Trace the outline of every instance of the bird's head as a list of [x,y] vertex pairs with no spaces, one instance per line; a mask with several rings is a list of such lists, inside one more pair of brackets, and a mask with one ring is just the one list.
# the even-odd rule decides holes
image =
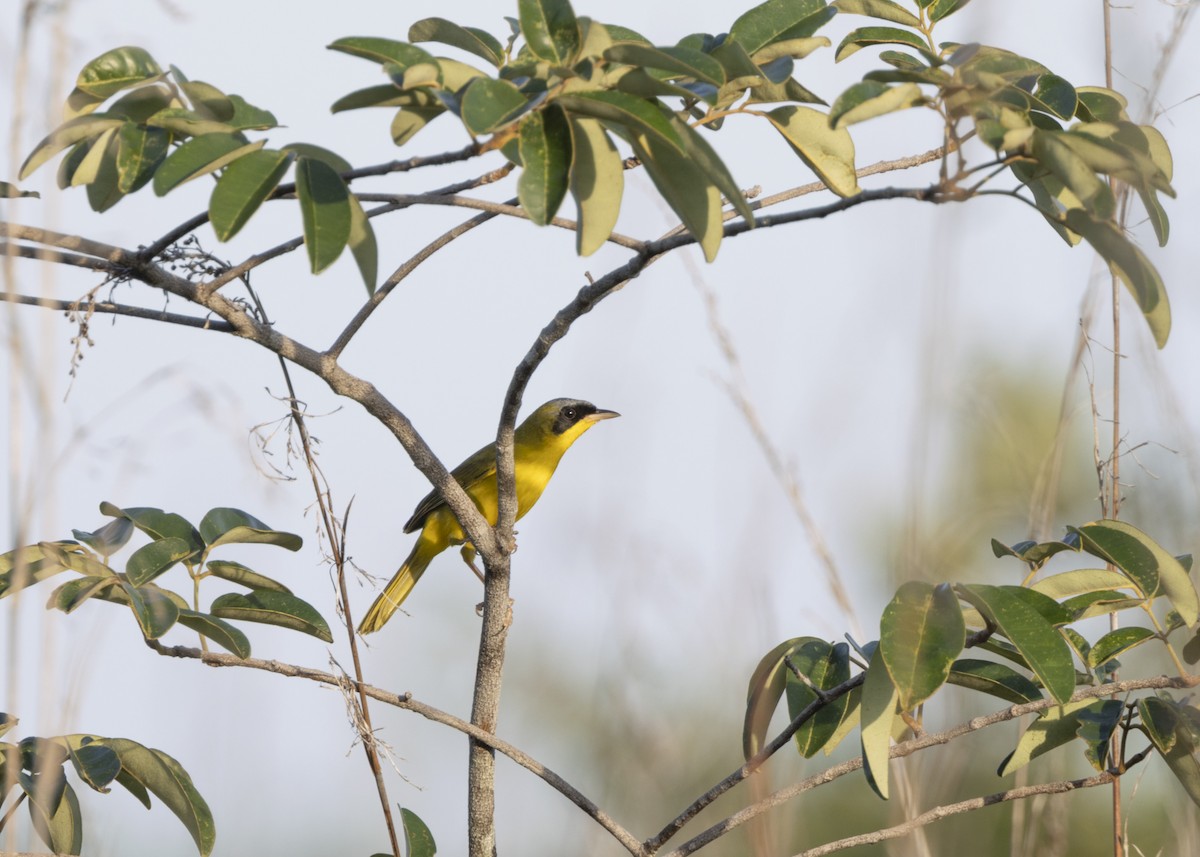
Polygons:
[[516,430],[517,442],[549,441],[568,446],[596,422],[620,416],[617,412],[598,408],[590,402],[567,398],[559,398],[547,402],[532,412]]

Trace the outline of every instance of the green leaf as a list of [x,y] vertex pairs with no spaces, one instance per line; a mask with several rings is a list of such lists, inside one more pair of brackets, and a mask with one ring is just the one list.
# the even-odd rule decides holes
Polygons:
[[[232,119],[235,111],[234,106],[229,96],[214,86],[202,81],[192,81],[180,80],[179,85],[191,103],[194,111],[199,114],[221,122],[226,122]],[[179,72],[173,66],[173,72]]]
[[144,637],[148,639],[160,639],[177,621],[181,610],[172,599],[162,592],[145,587],[137,587],[121,580],[120,587],[126,596]]
[[88,62],[81,71],[76,82],[77,89],[95,98],[106,99],[116,92],[163,75],[162,69],[146,50],[134,46],[125,46],[111,50]]
[[365,88],[353,91],[335,101],[331,107],[333,113],[370,107],[390,107],[411,105],[415,102],[422,102],[427,105],[433,103],[433,97],[420,90],[409,92],[400,91],[394,84],[388,83]]
[[891,86],[874,81],[863,81],[849,87],[833,102],[828,119],[831,126],[836,129],[892,112],[924,104],[925,100],[917,84],[907,83]]
[[264,589],[287,593],[292,591],[285,585],[236,562],[220,560],[210,560],[205,567],[208,573],[216,577],[253,589]]
[[247,144],[239,133],[207,133],[189,139],[171,153],[155,172],[153,185],[156,195],[162,196],[184,183],[219,170],[243,156],[260,149],[266,144],[264,139]]
[[311,272],[317,274],[329,267],[341,255],[348,241],[351,224],[349,192],[344,181],[335,169],[323,160],[302,156],[297,161],[296,184],[302,218],[304,239]]
[[1164,592],[1189,627],[1196,624],[1200,604],[1194,584],[1181,562],[1144,532],[1122,521],[1102,520],[1083,525],[1078,528],[1085,550],[1115,565],[1127,574],[1149,598]]
[[882,27],[875,26],[856,29],[845,36],[835,51],[835,62],[839,62],[861,49],[865,47],[883,44],[897,44],[912,48],[933,59],[926,41],[917,34],[910,31],[892,27]]
[[500,67],[504,60],[504,51],[502,45],[490,34],[480,29],[463,27],[439,16],[420,20],[411,26],[408,35],[409,40],[413,42],[437,42],[455,47],[481,57],[493,66]]
[[631,133],[644,135],[670,145],[682,155],[685,151],[685,144],[679,133],[679,126],[672,123],[658,104],[625,93],[612,91],[599,91],[572,94],[558,98],[558,103],[570,113],[593,117],[610,124],[628,129]]
[[55,854],[80,855],[82,846],[83,825],[78,799],[72,787],[63,779],[61,792],[57,801],[51,802],[45,798],[45,791],[40,782],[23,774],[19,778],[21,786],[28,796],[29,813],[35,830],[39,836]]
[[247,103],[241,96],[231,93],[228,97],[234,109],[233,117],[229,120],[229,125],[236,130],[265,130],[278,127],[276,117],[271,112]]
[[864,769],[868,782],[880,797],[887,799],[889,794],[888,779],[888,765],[890,758],[890,744],[893,726],[898,713],[899,693],[886,667],[880,646],[874,652],[867,671],[862,690],[861,713],[861,741]]
[[317,145],[302,142],[288,144],[282,147],[281,151],[293,153],[299,158],[306,158],[327,164],[335,173],[344,173],[352,171],[353,167],[345,158],[333,151]]
[[751,54],[771,43],[786,38],[802,37],[794,31],[813,17],[821,14],[826,6],[825,0],[768,0],[744,13],[736,19],[729,31],[729,38],[737,41]]
[[181,821],[195,842],[201,857],[206,857],[211,853],[215,840],[215,827],[209,807],[196,789],[190,777],[176,760],[160,750],[145,747],[129,739],[105,738],[97,742],[114,750],[121,759],[122,772],[141,786],[143,794],[147,791],[158,797]]
[[920,581],[911,581],[902,585],[884,611],[881,620],[879,650],[896,689],[901,710],[911,711],[931,696],[945,682],[955,658],[960,654],[965,643],[965,625],[957,597],[948,585],[943,584],[936,587]]
[[567,192],[571,159],[571,134],[565,113],[556,105],[552,104],[543,110],[532,113],[521,122],[519,135],[520,156],[523,167],[518,183],[518,199],[534,224],[541,226],[547,225],[555,215]]
[[1100,220],[1108,220],[1115,213],[1115,198],[1109,185],[1100,178],[1087,163],[1064,139],[1070,135],[1048,131],[1034,131],[1031,150],[1034,158],[1067,186],[1081,202],[1086,210]]
[[110,792],[109,784],[115,780],[121,768],[119,758],[112,748],[93,743],[75,747],[68,745],[67,749],[76,772],[80,779],[93,789],[102,793]]
[[1087,122],[1112,122],[1129,119],[1126,113],[1127,101],[1119,92],[1101,87],[1079,87],[1076,89],[1078,100],[1076,115],[1080,120]]
[[1026,677],[1002,664],[985,660],[964,658],[955,661],[951,667],[947,680],[948,683],[991,695],[1016,704],[1021,704],[1039,700],[1044,698],[1037,686]]
[[407,857],[434,857],[437,850],[433,835],[426,824],[415,812],[400,806],[400,812],[404,836]]
[[471,82],[464,91],[461,100],[461,118],[469,133],[475,136],[491,133],[514,121],[529,109],[530,105],[526,98],[514,84],[506,80],[496,80],[488,78],[480,78]]
[[929,18],[931,22],[936,22],[962,9],[971,0],[932,0],[932,2],[923,5],[927,6]]
[[44,555],[63,567],[73,570],[85,575],[100,576],[110,576],[114,573],[109,567],[93,558],[90,553],[75,543],[70,541],[61,542],[43,542],[38,545]]
[[621,43],[606,50],[603,57],[612,62],[664,70],[678,76],[688,77],[720,86],[726,82],[725,73],[720,63],[709,55],[697,50],[683,47],[655,47],[634,43]]
[[405,107],[397,111],[391,124],[390,131],[395,146],[402,146],[410,140],[431,121],[446,112],[445,108],[438,105],[427,107]]
[[332,644],[332,637],[327,623],[311,605],[291,594],[268,590],[254,590],[250,594],[228,593],[217,598],[212,604],[210,611],[213,616],[231,620],[257,622],[296,630],[316,637]]
[[1078,100],[1075,89],[1068,81],[1056,75],[1048,73],[1040,75],[1037,79],[1036,86],[1032,94],[1036,101],[1035,106],[1043,107],[1052,114],[1067,121],[1075,115],[1078,104]]
[[835,0],[830,5],[837,9],[839,13],[864,15],[916,28],[920,26],[920,20],[910,12],[892,0]]
[[82,141],[98,137],[109,130],[118,128],[124,124],[125,119],[97,113],[70,120],[62,124],[37,144],[22,165],[18,175],[18,180],[24,180],[39,167],[60,152]]
[[40,198],[40,193],[33,191],[23,191],[14,184],[4,181],[0,181],[0,199],[25,198]]
[[1062,704],[1069,698],[1075,687],[1075,673],[1070,650],[1065,641],[1053,626],[1036,610],[1004,588],[980,584],[961,586],[962,595],[988,617],[1015,646],[1054,699]]
[[[59,560],[57,553],[45,550],[41,545],[32,545],[13,550],[0,556],[0,599],[61,572],[68,567]],[[104,567],[97,562],[97,566]]]
[[999,765],[998,776],[1005,776],[1024,766],[1033,759],[1074,740],[1080,725],[1079,714],[1086,711],[1101,712],[1105,701],[1097,700],[1081,700],[1045,710],[1024,732],[1013,752]]
[[114,575],[109,576],[87,576],[70,581],[60,586],[53,591],[47,603],[47,609],[54,608],[69,614],[88,599],[99,594],[103,589],[119,584],[119,579]]
[[94,142],[88,156],[85,157],[72,181],[79,181],[86,176],[87,184],[87,196],[90,208],[101,213],[116,205],[125,195],[119,188],[120,176],[117,167],[118,142],[115,129],[111,129]]
[[1155,638],[1155,633],[1146,628],[1133,626],[1119,629],[1109,632],[1099,639],[1092,647],[1087,659],[1088,668],[1096,669],[1116,657],[1148,640]]
[[1147,697],[1138,700],[1139,714],[1153,743],[1194,803],[1200,806],[1200,761],[1197,757],[1197,749],[1192,730],[1188,728],[1187,718],[1180,712],[1180,705],[1173,700],[1163,697]]
[[251,654],[251,644],[243,632],[226,621],[210,615],[190,610],[180,610],[178,623],[200,634],[241,658],[248,658]]
[[177,106],[163,109],[147,119],[146,124],[169,131],[178,135],[195,136],[217,133],[232,133],[238,130],[230,123],[215,120],[204,114]]
[[710,180],[739,214],[753,227],[754,213],[747,202],[744,194],[717,153],[697,131],[677,117],[673,117],[671,121],[683,142],[685,155],[705,173]]
[[348,198],[351,216],[350,232],[348,238],[348,244],[367,289],[369,295],[374,295],[378,276],[378,251],[377,240],[372,226],[357,197],[352,194]]
[[109,502],[102,502],[99,508],[101,513],[107,516],[125,518],[133,522],[134,526],[156,540],[172,537],[183,539],[192,547],[194,553],[200,553],[205,546],[200,534],[191,523],[178,514],[164,512],[160,509],[148,507],[136,507],[120,508]]
[[167,537],[150,543],[141,547],[132,554],[127,561],[125,571],[129,582],[135,586],[139,586],[152,580],[179,562],[193,555],[195,549],[186,540],[174,537]]
[[1082,594],[1121,588],[1133,588],[1127,577],[1118,572],[1106,569],[1076,569],[1043,578],[1032,585],[1031,589],[1057,600]]
[[572,138],[572,159],[569,178],[570,190],[577,206],[576,246],[579,256],[588,256],[606,242],[617,222],[624,184],[624,165],[615,146],[599,121],[586,117],[568,116]]
[[424,50],[408,43],[377,37],[347,37],[339,39],[327,46],[331,50],[338,51],[381,64],[391,63],[404,67],[425,64],[436,64],[434,57]]
[[573,59],[580,46],[580,31],[579,24],[568,0],[518,0],[520,27],[529,49],[537,57],[555,65],[567,65]]
[[209,203],[209,216],[218,239],[223,242],[236,235],[262,203],[275,191],[276,187],[293,160],[294,156],[285,152],[264,149],[243,156],[228,166],[213,191]]
[[852,138],[844,128],[831,128],[826,114],[807,107],[790,105],[767,112],[766,116],[805,164],[833,191],[843,197],[853,196],[860,191],[854,166],[855,152]]
[[1082,210],[1070,210],[1065,213],[1066,227],[1083,236],[1108,264],[1113,273],[1125,283],[1145,317],[1158,348],[1164,347],[1170,332],[1171,322],[1170,310],[1165,287],[1157,271],[1141,251],[1125,237],[1123,233],[1110,223],[1095,220]]
[[128,122],[120,128],[118,136],[117,166],[119,176],[118,187],[122,193],[130,193],[139,189],[149,182],[155,171],[165,158],[170,140],[170,133],[160,128],[147,128]]
[[297,551],[302,547],[303,541],[298,535],[272,529],[269,525],[241,510],[227,507],[217,507],[207,512],[200,524],[200,534],[210,549],[222,544],[242,543],[270,544],[279,546],[291,551]]
[[106,558],[117,551],[127,543],[132,534],[134,529],[132,521],[125,518],[118,518],[90,532],[73,529],[72,534],[75,539],[90,547],[97,553]]
[[[0,712],[0,738],[21,722],[18,717],[6,713]],[[0,754],[0,765],[3,765],[3,756]]]
[[794,59],[802,59],[821,47],[828,47],[832,44],[826,36],[790,39],[773,43],[753,53],[751,59],[757,64],[761,65],[785,57],[790,57]]
[[[834,645],[818,640],[808,640],[785,657],[785,676],[789,718],[793,720],[818,698],[812,688],[793,673],[793,669],[797,670],[819,689],[828,691],[850,679],[849,647],[843,643]],[[803,758],[810,758],[827,745],[834,736],[846,715],[850,701],[848,694],[844,694],[837,699],[821,707],[797,729],[794,738],[798,750]]]
[[[1061,605],[1073,615],[1072,621],[1106,615],[1133,607],[1141,606],[1146,600],[1141,596],[1131,597],[1121,592],[1113,590],[1102,590],[1065,599]],[[1126,586],[1130,585],[1127,581]]]
[[1101,705],[1079,712],[1078,716],[1079,724],[1076,735],[1086,744],[1085,756],[1097,771],[1103,771],[1107,766],[1112,746],[1112,737],[1124,713],[1124,704],[1119,700],[1102,700]]
[[1046,621],[1055,626],[1063,626],[1074,620],[1072,614],[1054,599],[1042,593],[1026,587],[1010,585],[1004,585],[999,588],[1036,610]]
[[787,640],[776,646],[761,659],[753,672],[748,684],[743,733],[743,756],[748,760],[761,751],[766,744],[766,733],[773,714],[786,688],[788,671],[786,657],[808,643],[824,643],[816,637],[801,637]]

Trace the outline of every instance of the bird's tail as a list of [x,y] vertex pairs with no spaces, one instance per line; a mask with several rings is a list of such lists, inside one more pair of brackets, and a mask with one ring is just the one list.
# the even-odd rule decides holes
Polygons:
[[434,541],[426,538],[423,533],[418,539],[412,551],[401,567],[387,584],[366,613],[359,626],[358,631],[363,634],[379,631],[404,601],[424,572],[433,558],[441,551]]

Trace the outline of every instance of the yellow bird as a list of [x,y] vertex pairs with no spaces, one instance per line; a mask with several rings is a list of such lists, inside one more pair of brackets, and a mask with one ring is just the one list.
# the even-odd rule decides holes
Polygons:
[[[514,456],[518,519],[528,512],[538,500],[567,449],[596,422],[620,416],[616,412],[597,408],[589,402],[573,399],[561,398],[549,401],[538,408],[516,427],[514,434]],[[403,528],[405,534],[421,529],[418,540],[404,563],[370,607],[359,626],[359,633],[377,632],[401,605],[434,557],[449,547],[466,543],[465,534],[455,515],[434,489],[421,501]],[[498,516],[498,498],[496,472],[496,444],[492,443],[477,451],[452,471],[454,477],[472,499],[488,522],[495,527]],[[464,560],[479,574],[473,563],[475,549],[467,542],[462,552]]]

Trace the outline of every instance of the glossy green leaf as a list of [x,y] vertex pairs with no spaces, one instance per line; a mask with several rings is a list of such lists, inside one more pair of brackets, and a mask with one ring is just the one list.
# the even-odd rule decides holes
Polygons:
[[372,226],[357,197],[351,194],[348,199],[351,215],[351,226],[348,238],[348,244],[369,295],[374,295],[378,278],[378,249],[377,240]]
[[916,28],[920,26],[920,20],[909,11],[892,0],[835,0],[830,5],[836,8],[840,13],[864,15]]
[[685,155],[705,173],[709,179],[742,217],[753,225],[754,215],[742,191],[717,153],[711,147],[700,133],[676,117],[671,120],[683,142]]
[[118,518],[90,532],[73,529],[72,534],[75,539],[91,548],[103,557],[107,557],[114,553],[126,544],[134,531],[133,522],[125,518]]
[[569,0],[518,0],[520,28],[527,45],[535,56],[552,64],[565,65],[572,60],[579,48],[581,35],[579,25]]
[[407,857],[435,857],[437,850],[433,835],[426,824],[415,812],[403,807],[399,807]]
[[890,86],[874,81],[863,81],[849,87],[833,103],[828,118],[831,126],[838,129],[888,113],[920,105],[925,101],[918,84],[906,83]]
[[1081,700],[1046,709],[1023,733],[1014,750],[1001,764],[997,773],[1000,777],[1011,774],[1035,758],[1075,740],[1080,723],[1079,713],[1089,710],[1101,712],[1104,700]]
[[210,609],[211,614],[219,618],[268,624],[300,631],[331,643],[332,637],[327,623],[311,605],[291,594],[268,590],[255,590],[247,595],[228,593],[215,599]]
[[700,246],[707,261],[715,259],[723,234],[721,195],[708,176],[691,159],[657,136],[642,134],[629,137],[629,141],[659,192]]
[[0,599],[66,570],[67,566],[59,562],[56,554],[48,552],[40,545],[32,545],[10,551],[0,556]]
[[681,76],[692,78],[719,86],[726,82],[725,73],[720,63],[709,55],[694,49],[679,47],[655,47],[634,43],[620,43],[606,50],[603,57],[612,62],[659,69]]
[[129,582],[135,586],[139,586],[152,580],[179,562],[193,555],[194,549],[188,541],[175,537],[167,537],[150,543],[141,547],[130,556],[126,563],[125,572]]
[[1056,600],[1087,593],[1116,589],[1124,587],[1132,588],[1129,579],[1120,573],[1109,569],[1076,569],[1042,578],[1032,585],[1032,589]]
[[1118,567],[1149,597],[1165,592],[1188,624],[1193,625],[1196,621],[1196,593],[1187,571],[1177,558],[1164,549],[1146,533],[1122,521],[1100,520],[1080,526],[1077,530],[1082,538],[1084,550]]
[[746,88],[769,83],[761,69],[754,62],[746,48],[736,39],[727,39],[712,50],[712,55],[723,67],[727,83],[719,88],[716,106],[720,108],[727,106],[738,100]]
[[935,22],[941,20],[962,9],[971,0],[932,0],[932,2],[926,4],[930,21]]
[[246,155],[231,163],[225,170],[213,191],[209,203],[209,216],[219,241],[226,241],[236,235],[262,203],[272,194],[295,156],[285,152],[264,149]]
[[411,44],[390,39],[374,37],[348,37],[339,39],[328,45],[328,49],[338,51],[381,64],[392,63],[405,67],[414,65],[436,63],[432,55],[426,51]]
[[302,218],[304,239],[311,272],[319,273],[335,262],[347,245],[351,226],[351,215],[348,190],[344,181],[327,162],[301,155],[297,160],[296,177],[297,192]]
[[481,57],[493,66],[500,67],[504,59],[504,51],[500,42],[487,32],[480,29],[463,27],[441,17],[430,17],[418,21],[411,26],[408,35],[409,40],[413,42],[437,42],[455,47]]
[[860,726],[861,706],[861,687],[855,687],[846,695],[848,702],[842,721],[826,741],[823,750],[826,756],[830,756],[845,738]]
[[288,593],[292,591],[283,584],[264,575],[260,574],[237,562],[220,560],[210,560],[205,567],[206,571],[215,577],[242,585],[251,589],[264,589]]
[[729,38],[738,41],[748,53],[753,53],[773,42],[786,38],[802,37],[794,31],[814,16],[819,15],[826,6],[825,0],[768,0],[745,12],[734,21],[729,32]]
[[[810,686],[792,671],[797,670],[814,686],[827,692],[850,679],[849,647],[843,643],[832,645],[824,641],[810,639],[786,654],[784,666],[789,719],[794,720],[819,698]],[[847,712],[850,700],[846,693],[835,700],[821,707],[798,728],[794,735],[794,741],[802,757],[810,758],[827,745],[837,731]]]
[[159,76],[163,73],[156,61],[142,47],[124,46],[106,52],[87,63],[78,76],[75,87],[93,97],[105,99],[119,91]]
[[991,661],[964,658],[955,661],[952,665],[947,678],[948,683],[991,695],[1016,704],[1021,704],[1043,699],[1041,692],[1035,684],[1023,675],[1002,664]]
[[887,799],[889,794],[888,777],[888,766],[890,758],[890,745],[894,722],[898,714],[899,694],[884,663],[880,646],[871,658],[862,689],[861,706],[861,741],[864,769],[869,784],[882,798]]
[[770,721],[786,688],[788,669],[786,663],[787,656],[807,643],[820,643],[825,642],[813,637],[801,637],[787,640],[776,646],[763,657],[757,665],[748,683],[746,707],[743,731],[743,752],[745,759],[749,760],[763,749]]
[[104,212],[116,205],[125,195],[119,188],[120,176],[117,166],[118,141],[115,129],[111,129],[95,141],[72,181],[79,181],[86,175],[87,185],[86,189],[89,206],[96,212]]
[[37,144],[22,165],[18,175],[18,180],[24,180],[39,167],[55,155],[81,141],[98,137],[108,130],[119,128],[126,121],[122,118],[109,116],[100,112],[70,120],[62,124]]
[[1155,637],[1154,632],[1144,627],[1132,626],[1111,631],[1099,639],[1091,648],[1087,661],[1089,668],[1095,669],[1103,665],[1111,659],[1118,657],[1127,651]]
[[1031,152],[1038,162],[1052,173],[1068,187],[1081,202],[1086,210],[1102,221],[1112,217],[1115,210],[1115,199],[1111,189],[1075,151],[1063,140],[1067,135],[1053,132],[1039,131],[1033,134]]
[[915,49],[924,54],[929,55],[929,47],[922,37],[910,31],[892,27],[871,26],[857,29],[846,35],[835,50],[835,62],[841,61],[865,47],[886,44],[897,44]]
[[230,94],[228,98],[234,109],[233,117],[227,123],[236,130],[266,130],[278,127],[278,123],[274,114],[269,111],[247,103],[240,95]]
[[1004,585],[997,587],[1036,610],[1046,621],[1055,626],[1061,626],[1067,624],[1073,620],[1072,614],[1054,599],[1042,593],[1026,587],[1011,585]]
[[75,87],[68,95],[63,106],[63,117],[64,121],[81,117],[94,112],[107,100],[107,96],[101,97],[92,95]]
[[208,133],[189,139],[171,153],[154,174],[153,188],[156,194],[161,197],[180,185],[199,177],[213,173],[242,157],[260,149],[265,145],[265,140],[246,143],[239,133]]
[[1002,587],[974,584],[961,587],[960,593],[985,614],[1014,645],[1053,698],[1061,703],[1069,698],[1075,688],[1075,673],[1069,647],[1053,625],[1031,606]]
[[1128,288],[1142,312],[1158,347],[1164,347],[1169,336],[1171,324],[1171,316],[1166,290],[1158,272],[1145,256],[1123,233],[1110,223],[1095,220],[1082,210],[1070,210],[1065,213],[1066,226],[1083,236],[1107,263],[1112,271]]
[[119,579],[114,575],[109,576],[86,576],[72,580],[60,586],[53,591],[47,602],[47,609],[58,609],[66,613],[70,613],[87,600],[108,587],[119,584]]
[[570,113],[593,117],[668,144],[682,154],[686,149],[678,128],[660,108],[643,99],[625,93],[609,91],[579,93],[560,97],[557,102]]
[[109,502],[102,502],[99,507],[101,514],[112,517],[128,518],[140,530],[155,540],[172,537],[183,539],[198,553],[204,549],[204,542],[199,532],[183,517],[174,513],[167,513],[160,509],[148,507],[134,507],[120,508]]
[[232,133],[237,130],[231,123],[214,120],[206,115],[181,107],[169,107],[158,112],[145,121],[148,125],[169,131],[177,135],[196,136],[208,134]]
[[331,112],[336,113],[351,110],[372,107],[387,107],[408,106],[418,101],[426,105],[433,104],[434,97],[423,91],[404,92],[398,89],[394,84],[388,83],[356,90],[338,99],[331,107]]
[[38,545],[43,555],[51,559],[60,566],[73,570],[85,575],[100,576],[109,576],[114,573],[107,565],[94,559],[90,553],[75,543],[70,541],[60,542],[43,542]]
[[230,97],[216,87],[203,81],[180,81],[179,86],[184,92],[194,111],[198,114],[217,121],[226,122],[233,118],[235,109]]
[[199,633],[240,658],[248,658],[251,654],[251,644],[243,632],[226,621],[210,615],[190,610],[180,610],[178,623]]
[[1140,596],[1129,596],[1122,592],[1111,590],[1102,590],[1068,598],[1062,601],[1062,606],[1072,614],[1074,621],[1105,615],[1142,605],[1145,599]]
[[115,751],[108,747],[93,743],[77,746],[67,746],[71,761],[79,778],[91,788],[102,793],[107,793],[111,790],[109,786],[113,782],[120,771],[120,761]]
[[572,139],[572,159],[569,178],[570,190],[577,207],[576,245],[579,256],[588,256],[606,242],[616,224],[624,187],[624,165],[618,151],[599,121],[587,117],[569,116]]
[[571,149],[571,133],[566,116],[562,109],[553,104],[543,110],[534,112],[523,120],[520,126],[519,149],[523,167],[518,182],[518,199],[534,224],[541,226],[547,225],[556,213],[567,192],[572,154]]
[[802,59],[818,49],[824,47],[828,47],[832,44],[826,36],[791,39],[772,43],[753,53],[751,59],[757,64],[768,63],[783,57],[790,57],[794,59]]
[[438,105],[427,107],[405,107],[399,110],[394,117],[390,127],[390,132],[395,146],[401,146],[405,144],[434,119],[445,113],[446,109]]
[[27,804],[33,826],[38,835],[55,854],[80,855],[82,847],[83,825],[79,803],[73,788],[63,779],[62,789],[55,801],[48,801],[39,781],[22,774],[18,779],[28,798]]
[[292,153],[299,158],[306,158],[324,163],[336,173],[344,173],[352,171],[353,165],[339,154],[329,149],[313,144],[300,142],[302,143],[290,143],[282,147],[280,151]]
[[1085,744],[1084,755],[1096,771],[1103,771],[1107,767],[1112,747],[1112,738],[1124,713],[1124,704],[1119,700],[1109,700],[1081,711],[1077,714],[1079,725],[1076,734]]
[[1076,89],[1078,100],[1076,117],[1086,122],[1112,122],[1129,119],[1126,113],[1127,101],[1119,92],[1102,87],[1080,87]]
[[120,758],[123,773],[139,784],[142,788],[158,797],[181,821],[195,842],[201,857],[206,857],[211,853],[215,840],[215,826],[210,809],[195,787],[190,777],[176,760],[160,750],[145,747],[129,739],[105,738],[97,742],[114,750]]
[[1170,235],[1169,219],[1154,190],[1147,190],[1139,187],[1137,190],[1160,247],[1166,246]]
[[160,639],[177,621],[181,610],[174,601],[162,592],[144,587],[137,587],[123,581],[120,585],[143,634],[148,639]]
[[241,510],[227,507],[218,507],[208,511],[201,522],[199,531],[201,536],[210,548],[229,543],[249,543],[277,545],[291,551],[297,551],[302,547],[303,541],[298,535],[272,529],[269,525]]
[[855,152],[852,138],[844,128],[831,128],[826,114],[807,107],[790,105],[767,112],[766,116],[805,164],[832,190],[840,196],[848,197],[859,193],[855,168]]
[[490,133],[514,121],[529,108],[529,102],[516,86],[507,80],[495,80],[488,78],[480,78],[471,82],[464,91],[461,101],[461,118],[469,133],[478,136]]
[[1068,81],[1056,75],[1048,73],[1039,76],[1032,94],[1036,101],[1036,106],[1041,106],[1057,117],[1066,120],[1070,119],[1075,115],[1078,104],[1078,100],[1075,89]]
[[1200,760],[1193,734],[1184,717],[1179,712],[1179,704],[1170,699],[1155,697],[1147,697],[1138,700],[1139,715],[1153,743],[1194,803],[1200,806]]
[[911,711],[931,696],[946,680],[953,662],[962,651],[965,641],[965,626],[957,597],[948,585],[933,586],[922,581],[911,581],[902,585],[884,611],[880,623],[880,653],[895,686],[901,710]]

